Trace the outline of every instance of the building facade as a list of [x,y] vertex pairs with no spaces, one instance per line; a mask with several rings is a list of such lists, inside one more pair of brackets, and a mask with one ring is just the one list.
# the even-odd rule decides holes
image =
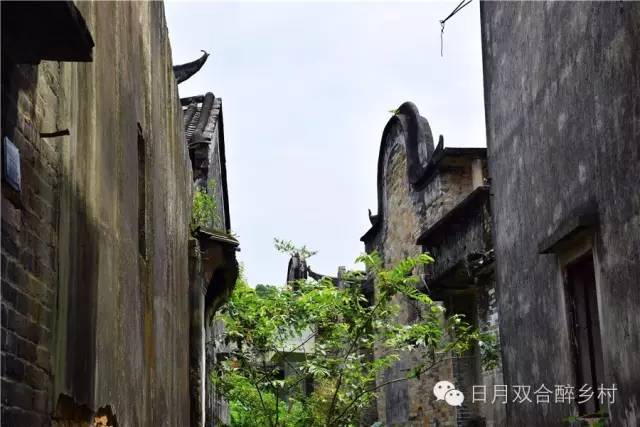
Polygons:
[[[235,254],[240,243],[232,236],[228,197],[222,100],[210,92],[203,95],[181,98],[184,117],[185,143],[189,151],[193,175],[194,190],[212,199],[212,209],[207,218],[192,226],[193,236],[191,258],[191,283],[190,304],[192,317],[190,339],[191,345],[190,356],[191,400],[192,426],[207,426],[226,425],[229,421],[228,403],[219,396],[214,387],[209,374],[214,367],[220,354],[226,351],[216,343],[216,338],[221,335],[223,325],[213,319],[216,311],[229,296],[235,284],[239,269]],[[189,67],[193,75],[203,64],[207,57],[206,53],[198,60]],[[176,72],[177,81],[184,81],[187,77]],[[173,68],[179,70],[187,69],[186,65]]]
[[543,385],[553,390],[558,383],[574,387],[576,400],[554,404],[508,403],[506,425],[531,425],[560,426],[568,415],[596,418],[600,412],[614,426],[637,426],[640,419],[640,317],[637,310],[640,303],[640,191],[640,3],[603,3],[543,2],[506,3],[481,2],[481,16],[488,155],[491,180],[498,298],[505,384],[531,386],[534,390]]
[[[429,123],[411,102],[400,106],[383,131],[378,164],[378,210],[376,215],[370,215],[372,226],[362,238],[367,252],[378,251],[386,267],[390,267],[405,258],[427,251],[434,255],[435,263],[422,272],[422,290],[438,301],[442,301],[448,313],[465,314],[467,321],[486,331],[497,331],[493,273],[493,263],[489,205],[489,188],[486,181],[486,153],[484,148],[445,148],[442,135],[435,147]],[[463,426],[484,421],[487,425],[499,425],[503,416],[500,407],[473,406],[470,399],[473,385],[492,384],[501,377],[500,364],[488,370],[481,366],[479,348],[462,357],[447,359],[416,380],[398,382],[382,389],[377,407],[377,420],[387,425],[416,425]],[[435,399],[433,386],[440,380],[451,380],[468,398],[458,409]],[[421,355],[408,353],[379,380],[384,381],[401,377],[418,363]],[[400,321],[409,323],[420,317],[420,312],[409,300],[401,300]]]
[[[236,240],[228,237],[229,219],[226,181],[217,194],[220,222],[212,229],[190,229],[195,174],[204,171],[194,163],[194,151],[186,140],[184,116],[173,68],[162,2],[2,2],[2,424],[14,426],[70,426],[205,425],[190,403],[194,386],[200,384],[199,402],[208,399],[204,387],[193,376],[193,351],[205,358],[205,315],[223,301],[234,281]],[[226,179],[223,154],[216,148],[218,162],[211,162],[205,173]],[[218,148],[222,145],[221,111],[214,141]],[[208,134],[203,124],[197,142]],[[202,339],[194,350],[194,336]]]

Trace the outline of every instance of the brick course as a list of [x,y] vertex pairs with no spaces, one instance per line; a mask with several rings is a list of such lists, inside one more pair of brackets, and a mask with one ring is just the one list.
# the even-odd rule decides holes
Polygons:
[[[2,422],[12,426],[79,425],[78,411],[89,414],[110,405],[122,425],[188,425],[188,353],[180,350],[188,348],[188,288],[187,247],[192,181],[177,88],[173,75],[167,30],[162,3],[75,2],[96,44],[92,63],[42,62],[36,66],[2,63],[2,132],[21,150],[21,193],[2,183],[1,262],[2,266],[1,339]],[[147,174],[144,205],[139,206],[136,135],[140,127],[148,143],[145,158]],[[147,256],[142,260],[138,250],[139,210],[145,213]],[[69,128],[68,137],[40,138],[40,132],[48,133]]]
[[[55,303],[56,275],[56,195],[58,156],[54,148],[40,138],[34,124],[43,121],[42,114],[56,108],[57,67],[52,67],[47,80],[39,79],[35,66],[18,65],[8,76],[9,85],[3,90],[7,106],[16,99],[15,123],[11,123],[12,115],[7,113],[6,134],[20,150],[22,190],[19,194],[2,183],[2,355],[2,387],[3,421],[10,425],[43,425],[50,412],[48,393],[52,386],[51,364],[49,359],[54,318],[52,312]],[[38,95],[42,90],[48,93],[46,99]],[[55,121],[47,124],[56,125]]]

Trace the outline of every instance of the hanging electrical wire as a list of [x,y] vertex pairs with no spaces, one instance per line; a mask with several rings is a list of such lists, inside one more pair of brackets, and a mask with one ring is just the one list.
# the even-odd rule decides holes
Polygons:
[[446,21],[456,14],[458,12],[463,8],[472,2],[472,0],[462,0],[457,6],[447,17],[442,20],[439,21],[441,25],[441,58],[443,55],[443,37],[445,26]]

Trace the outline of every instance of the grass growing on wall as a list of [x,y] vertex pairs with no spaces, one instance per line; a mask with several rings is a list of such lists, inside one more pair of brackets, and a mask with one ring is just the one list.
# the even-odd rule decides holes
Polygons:
[[218,205],[216,199],[216,185],[214,180],[209,180],[206,188],[197,187],[194,193],[192,210],[191,231],[193,231],[199,228],[214,230],[222,228],[222,222],[218,212]]

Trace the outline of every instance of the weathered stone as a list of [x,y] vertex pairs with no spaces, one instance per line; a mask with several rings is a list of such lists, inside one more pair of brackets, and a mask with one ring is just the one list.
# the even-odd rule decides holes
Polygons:
[[[608,407],[610,426],[636,426],[640,419],[640,319],[638,315],[640,266],[640,194],[638,187],[640,172],[640,36],[640,3],[628,2],[503,2],[481,2],[481,17],[488,155],[492,185],[497,287],[505,381],[509,385],[568,384],[580,388],[584,383],[578,383],[571,313],[571,301],[566,275],[573,254],[583,253],[595,263],[591,272],[597,291],[597,309],[592,317],[599,325],[600,350],[594,347],[593,358],[602,357],[604,377],[597,381],[608,387],[617,386],[615,403]],[[509,402],[507,425],[533,425],[560,426],[564,418],[577,411],[574,404],[527,405]],[[584,213],[596,219],[589,224],[578,224]]]
[[[40,389],[32,400],[17,398],[14,407],[1,409],[15,425],[51,425],[51,409],[62,395],[101,418],[100,408],[112,408],[122,425],[189,425],[188,378],[189,282],[187,244],[192,197],[192,176],[183,128],[181,108],[173,71],[167,30],[162,3],[79,3],[76,23],[87,26],[95,43],[92,63],[44,62],[34,65],[13,63],[20,50],[3,48],[2,130],[21,151],[22,191],[18,193],[2,182],[2,256],[3,262],[2,355],[10,364],[2,375],[15,390]],[[70,50],[72,43],[52,47],[53,40],[39,41],[38,47]],[[41,8],[73,8],[73,3],[62,2]],[[55,422],[65,426],[68,420],[63,413]],[[146,143],[139,153],[138,130]],[[35,6],[33,18],[41,22]],[[3,44],[7,31],[3,24]]]
[[[482,296],[488,290],[493,288],[493,275],[479,281],[466,274],[461,281],[455,276],[449,278],[448,273],[455,265],[465,265],[470,254],[480,253],[484,254],[492,249],[489,224],[488,191],[484,186],[485,150],[480,148],[444,148],[442,137],[434,150],[430,126],[411,103],[405,103],[389,121],[383,133],[378,168],[378,215],[371,216],[372,228],[362,237],[367,253],[376,250],[381,254],[386,267],[391,267],[406,257],[429,251],[435,254],[436,262],[425,274],[427,288],[423,289],[435,299],[442,300],[450,313],[467,314],[469,319],[478,319],[478,327],[487,330],[495,330],[497,325],[495,306],[478,305],[475,301],[487,301]],[[500,409],[480,408],[466,402],[456,409],[434,399],[433,386],[440,380],[452,380],[466,396],[471,396],[471,385],[481,385],[488,381],[484,376],[500,375],[500,370],[485,372],[480,368],[477,349],[465,358],[445,360],[417,380],[395,383],[383,389],[378,400],[378,419],[388,425],[420,426],[425,425],[462,426],[473,417],[480,415],[490,423],[498,425],[503,416]],[[420,353],[413,352],[402,355],[401,360],[380,378],[381,382],[401,377],[420,362]],[[410,323],[421,317],[421,312],[409,301],[399,297],[401,307],[400,322]],[[425,232],[432,236],[447,236],[436,241],[431,238],[422,241]],[[464,289],[465,295],[456,296],[450,291]],[[476,316],[476,307],[484,308],[481,317]],[[375,419],[370,415],[366,422],[371,422]]]

